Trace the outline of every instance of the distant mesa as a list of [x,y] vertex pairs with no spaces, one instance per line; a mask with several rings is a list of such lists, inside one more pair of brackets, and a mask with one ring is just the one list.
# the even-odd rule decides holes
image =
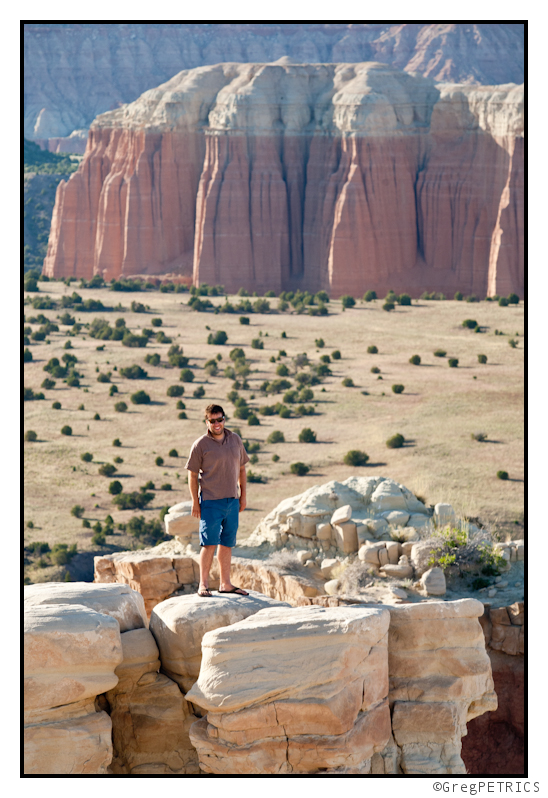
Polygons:
[[276,63],[223,63],[184,71],[130,103],[98,116],[91,126],[86,152],[78,172],[59,184],[44,272],[49,276],[89,278],[97,272],[108,280],[124,275],[174,273],[234,291],[241,287],[257,292],[303,288],[359,296],[370,288],[381,296],[391,288],[417,296],[424,291],[523,295],[523,87],[512,83],[495,86],[436,83],[429,77],[403,72],[379,62],[327,64],[292,64],[281,59]]

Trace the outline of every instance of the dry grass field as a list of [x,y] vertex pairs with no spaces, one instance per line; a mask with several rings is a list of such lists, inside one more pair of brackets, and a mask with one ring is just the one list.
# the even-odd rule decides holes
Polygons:
[[[385,313],[380,300],[342,311],[341,301],[330,301],[328,317],[289,313],[251,314],[249,327],[239,324],[239,314],[197,313],[187,306],[189,293],[122,293],[52,282],[39,284],[41,293],[56,299],[75,290],[86,300],[91,297],[110,307],[121,303],[125,311],[79,313],[71,308],[67,311],[83,324],[102,316],[112,325],[122,316],[132,333],[151,326],[151,318],[161,317],[163,332],[181,347],[195,374],[194,383],[179,382],[180,369],[168,367],[168,346],[151,339],[145,348],[128,348],[120,342],[92,339],[84,327],[78,336],[66,337],[70,328],[62,325],[45,340],[30,346],[34,361],[24,364],[24,386],[45,393],[45,401],[25,401],[24,431],[35,430],[38,440],[25,443],[24,542],[76,543],[79,550],[90,550],[92,532],[69,512],[78,503],[92,525],[111,514],[116,524],[137,514],[156,519],[161,508],[189,498],[184,465],[192,442],[204,432],[203,409],[211,401],[222,404],[231,420],[226,426],[240,428],[242,437],[262,445],[252,471],[266,477],[266,483],[248,485],[248,507],[241,519],[241,541],[251,533],[260,519],[282,499],[329,480],[342,480],[353,474],[383,476],[396,479],[431,503],[450,501],[459,513],[476,517],[507,535],[521,536],[523,519],[523,430],[524,306],[499,307],[496,302],[418,301]],[[292,358],[304,352],[313,363],[339,349],[342,357],[329,363],[332,374],[313,387],[315,415],[284,418],[260,415],[259,427],[234,418],[234,405],[226,399],[233,382],[222,375],[233,347],[242,347],[250,365],[249,390],[238,391],[253,408],[282,401],[283,394],[265,396],[258,391],[262,381],[274,378],[278,364],[287,364],[294,385]],[[43,368],[51,357],[62,358],[69,339],[82,376],[80,387],[70,388],[59,379],[50,391],[40,387],[46,375]],[[119,479],[125,492],[135,491],[151,480],[156,486],[155,498],[145,511],[117,511],[107,490],[112,479]],[[343,465],[344,454],[354,448],[370,456],[366,466],[355,468]],[[178,419],[177,399],[165,395],[169,385],[184,385],[185,419]],[[136,364],[148,371],[148,379],[132,380],[119,377],[119,369]],[[25,326],[38,330],[28,319],[41,313],[57,323],[61,310],[38,310],[25,306]],[[225,330],[229,339],[224,346],[207,345],[208,331]],[[123,458],[114,477],[99,476],[98,466]],[[151,405],[133,405],[129,396],[141,388],[151,396]],[[202,366],[220,352],[219,375],[208,376]],[[298,460],[310,466],[309,474],[300,478],[290,473],[290,464]],[[385,441],[399,431],[407,440],[402,449],[388,449]],[[316,431],[317,443],[298,443],[298,434],[306,426]],[[265,442],[272,430],[282,430],[286,443],[270,445]],[[478,334],[461,326],[464,319],[475,318],[484,331]],[[108,547],[129,545],[125,536],[108,536]],[[132,300],[151,306],[146,314],[129,311]],[[146,365],[144,356],[156,352],[162,357],[159,366]],[[97,381],[98,372],[112,372],[110,384]],[[478,430],[488,435],[484,443],[470,439]],[[129,405],[126,413],[114,412],[116,401]],[[193,398],[193,392],[200,384],[205,390],[204,398]],[[264,341],[264,350],[250,348],[254,338]],[[405,391],[397,396],[390,386],[403,383]],[[94,454],[90,464],[80,460],[83,452]],[[414,353],[422,358],[419,366],[408,363]],[[508,471],[509,480],[497,479],[497,470]],[[343,378],[351,377],[356,387],[343,387]],[[449,368],[448,357],[458,358],[458,368]],[[72,427],[72,436],[61,435],[63,425]],[[446,349],[447,357],[434,357],[437,348]],[[477,363],[480,352],[488,357],[486,365]],[[109,397],[111,383],[118,385],[118,393]],[[369,345],[377,346],[379,354],[367,354]],[[326,345],[320,350],[314,342],[321,337]],[[518,341],[516,349],[508,345],[510,337]],[[121,439],[121,448],[111,445],[115,438]],[[287,356],[271,362],[284,349]],[[154,464],[159,455],[165,464]],[[212,297],[214,305],[225,300]],[[172,491],[159,489],[169,483]],[[51,408],[57,400],[62,409]]]

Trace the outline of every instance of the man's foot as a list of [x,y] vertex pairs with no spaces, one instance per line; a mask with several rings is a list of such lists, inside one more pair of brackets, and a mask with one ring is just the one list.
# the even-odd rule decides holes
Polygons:
[[241,588],[235,586],[231,586],[231,589],[227,590],[223,590],[219,589],[217,593],[227,593],[240,595],[244,596],[248,596],[250,594]]
[[201,597],[212,597],[212,595],[211,591],[207,586],[201,585],[200,584],[198,591],[197,590],[197,595]]

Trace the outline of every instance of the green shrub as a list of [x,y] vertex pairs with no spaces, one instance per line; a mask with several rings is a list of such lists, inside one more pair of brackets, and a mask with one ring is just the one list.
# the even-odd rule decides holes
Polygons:
[[222,331],[218,331],[214,333],[210,333],[207,340],[207,343],[213,345],[223,345],[228,341],[228,336],[226,332]]
[[138,365],[135,364],[129,367],[121,368],[119,372],[122,377],[128,379],[145,379],[148,377],[148,373]]
[[72,434],[72,429],[70,426],[66,425],[64,426],[63,426],[61,430],[61,434],[67,436],[71,436]]
[[123,401],[119,402],[117,402],[114,406],[114,410],[117,412],[126,412],[128,408],[127,404]]
[[181,385],[172,385],[167,388],[166,393],[168,397],[178,397],[183,396],[185,388]]
[[178,453],[176,449],[171,449],[168,454],[169,457],[178,458]]
[[81,518],[84,512],[84,508],[82,506],[78,505],[74,505],[71,509],[71,515],[77,518]]
[[478,363],[482,364],[486,364],[487,362],[487,356],[484,354],[478,354]]
[[115,438],[112,443],[113,447],[121,447],[122,445],[122,443],[120,439],[119,438]]
[[267,405],[259,407],[259,413],[262,415],[266,416],[270,416],[275,414],[275,407],[271,405]]
[[323,363],[329,364],[331,361],[331,359],[329,355],[325,354],[320,356],[320,362]]
[[457,301],[462,301],[463,299],[463,294],[459,291],[457,291],[454,296],[454,299]]
[[301,462],[297,462],[290,465],[290,469],[291,473],[298,476],[302,476],[306,475],[309,471],[310,467],[305,464]]
[[303,388],[300,392],[298,398],[299,402],[308,402],[314,400],[314,392],[309,388]]
[[122,345],[133,348],[141,348],[146,346],[148,342],[148,338],[146,335],[138,336],[131,333],[128,331],[122,336]]
[[37,434],[36,432],[32,430],[28,430],[25,434],[24,439],[29,442],[33,442],[37,440]]
[[275,430],[269,434],[266,441],[268,444],[283,443],[285,442],[285,438],[284,433],[278,430]]
[[118,389],[117,385],[113,384],[112,384],[109,389],[109,395],[111,398],[114,394],[118,393]]
[[186,405],[180,399],[176,404],[176,409],[180,410],[184,410],[186,407]]
[[95,532],[92,537],[91,540],[92,545],[102,546],[106,545],[106,538],[104,532]]
[[410,364],[415,365],[420,365],[421,361],[421,359],[419,355],[414,355],[410,357],[409,362]]
[[93,459],[93,454],[88,452],[81,454],[81,460],[85,462],[91,462]]
[[187,415],[185,411],[182,411],[178,414],[178,418],[181,419],[186,419],[187,417]]
[[509,304],[508,299],[504,297],[500,297],[498,301],[499,306],[503,307],[507,307]]
[[391,302],[385,302],[382,307],[383,310],[388,312],[394,310],[395,306],[395,304]]
[[94,414],[93,420],[102,420],[100,419],[100,415],[99,413],[95,413],[95,416]]
[[194,381],[195,376],[193,372],[189,369],[185,368],[181,371],[180,376],[180,380],[184,382],[190,382]]
[[349,466],[356,467],[365,466],[368,460],[369,460],[369,456],[364,452],[360,450],[349,450],[345,455],[343,459],[344,464]]
[[286,340],[287,336],[287,335],[285,331],[282,331],[281,334],[281,338],[285,338]]
[[282,418],[288,418],[291,416],[291,412],[290,408],[286,407],[287,406],[282,405],[279,410],[278,415]]
[[389,438],[386,442],[387,447],[391,449],[400,448],[404,445],[405,441],[404,436],[398,433],[393,436]]
[[397,301],[401,306],[410,306],[412,303],[411,297],[408,294],[404,293],[398,296]]
[[487,587],[490,585],[490,581],[483,577],[476,577],[471,583],[471,588],[473,591],[477,591]]
[[53,380],[49,380],[51,379],[47,378],[42,382],[41,387],[47,390],[53,389],[57,383]]
[[459,360],[455,358],[449,358],[448,363],[449,367],[454,368],[458,367]]
[[436,349],[433,354],[434,354],[435,357],[445,357],[447,353],[446,354],[446,350],[440,349]]
[[[50,545],[46,542],[42,542],[36,541],[26,545],[25,548],[28,552],[38,555],[45,554],[50,551]],[[33,528],[34,524],[30,523],[26,525],[33,524],[28,528]]]
[[509,304],[519,304],[519,296],[514,293],[512,293],[508,295],[507,300]]
[[247,419],[247,423],[251,426],[255,426],[260,425],[260,421],[258,417],[254,413],[250,413]]
[[258,338],[251,340],[251,348],[256,349],[260,350],[264,349],[264,342]]
[[467,319],[462,322],[462,326],[469,329],[474,329],[477,325],[477,321],[472,319]]
[[249,317],[244,316],[240,316],[239,319],[239,323],[242,325],[249,325],[250,321]]
[[395,394],[399,394],[403,393],[404,389],[404,385],[402,384],[395,384],[393,385],[392,386],[392,390]]
[[112,476],[118,469],[112,464],[108,463],[105,463],[99,467],[98,472],[100,475],[108,477]]
[[341,297],[341,301],[343,309],[345,309],[350,308],[355,306],[356,302],[354,298],[348,295],[344,295]]
[[509,339],[508,343],[511,348],[516,348],[518,344],[518,342],[514,339]]
[[377,298],[376,292],[371,290],[369,290],[363,295],[363,299],[365,302],[369,302],[373,300],[376,300]]
[[61,403],[58,401],[56,401],[52,403],[52,409],[61,409]]
[[151,325],[154,327],[161,327],[162,325],[162,319],[160,318],[152,318],[151,321]]
[[487,433],[483,432],[478,432],[474,433],[471,433],[471,438],[479,442],[483,442],[487,440]]
[[131,395],[130,399],[133,404],[150,404],[151,400],[149,395],[145,391],[141,390]]
[[122,492],[113,499],[113,503],[121,510],[132,509],[143,509],[154,497],[155,494],[135,491],[128,494]]
[[99,373],[97,377],[97,381],[101,383],[109,383],[110,381],[110,373]]
[[338,360],[341,359],[341,352],[338,350],[334,350],[331,354],[331,358],[334,360]]
[[498,470],[496,475],[498,479],[504,480],[508,480],[509,476],[507,471],[502,470]]
[[109,488],[109,493],[112,495],[118,495],[122,493],[123,487],[121,482],[117,480],[115,480],[110,483]]
[[376,354],[378,353],[378,349],[377,346],[373,345],[371,345],[367,347],[367,353],[372,354]]
[[193,397],[198,399],[203,397],[204,395],[205,397],[205,389],[200,384],[193,392]]
[[298,438],[299,442],[314,443],[316,442],[316,433],[312,429],[308,428],[303,428],[299,434]]
[[24,353],[24,362],[30,362],[34,359],[33,358],[31,351],[27,348],[25,348]]
[[325,344],[324,340],[321,338],[317,339],[315,339],[315,344],[318,349],[323,348],[324,348]]
[[371,373],[376,374],[380,373],[380,368],[375,366],[372,366],[370,370]]
[[281,363],[277,366],[276,370],[276,374],[281,377],[285,377],[289,375],[289,370],[288,368],[285,364]]
[[155,465],[158,466],[162,466],[164,463],[164,461],[162,457],[161,456],[157,456],[155,460]]
[[283,402],[289,404],[294,403],[298,400],[297,399],[298,394],[296,390],[290,390],[285,393],[283,397]]
[[342,381],[342,385],[345,387],[355,387],[353,382],[352,378],[348,377],[345,377]]
[[145,356],[145,362],[153,366],[158,366],[161,360],[160,354],[156,353],[150,353]]

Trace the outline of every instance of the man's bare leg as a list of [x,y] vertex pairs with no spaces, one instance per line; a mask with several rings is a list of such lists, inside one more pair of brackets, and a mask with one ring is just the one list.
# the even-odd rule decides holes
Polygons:
[[207,546],[202,546],[200,553],[200,580],[199,591],[210,589],[208,586],[209,582],[209,574],[215,553],[216,545],[209,545]]
[[[220,579],[219,592],[229,592],[235,588],[230,579],[230,573],[232,548],[219,545],[217,553],[217,558],[219,563]],[[242,590],[241,595],[247,595],[247,592]]]

